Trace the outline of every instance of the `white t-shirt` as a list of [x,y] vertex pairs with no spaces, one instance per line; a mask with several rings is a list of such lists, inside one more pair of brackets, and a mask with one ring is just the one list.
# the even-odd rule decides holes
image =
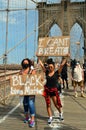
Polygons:
[[83,79],[83,75],[82,77],[83,69],[79,66],[81,65],[79,65],[75,67],[74,70],[73,79],[78,82],[82,81]]

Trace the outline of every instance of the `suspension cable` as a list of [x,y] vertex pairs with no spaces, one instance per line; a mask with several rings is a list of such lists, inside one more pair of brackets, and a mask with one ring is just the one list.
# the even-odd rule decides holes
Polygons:
[[[12,51],[24,41],[25,41],[25,39],[29,37],[33,34],[34,34],[34,31],[33,31],[29,34],[18,43],[12,48],[7,51],[6,55]],[[36,30],[42,27],[43,25],[52,21],[52,17],[54,16],[51,17],[48,19],[42,24],[36,28]],[[0,58],[1,60],[4,56],[3,54]]]
[[[26,13],[25,20],[25,34],[27,37],[27,26],[28,20],[27,22],[28,18],[28,17],[27,13],[28,15],[27,8],[27,0],[26,1],[26,6],[25,15]],[[27,39],[26,37],[25,44],[25,57],[27,57]]]
[[[37,19],[36,14],[36,10],[35,13],[35,23],[34,36],[34,56],[33,57],[35,61],[35,57],[36,45],[36,21],[37,21],[36,17]],[[37,1],[38,0],[36,0],[36,1]]]
[[30,0],[36,4],[38,4],[37,0],[36,1],[32,0]]

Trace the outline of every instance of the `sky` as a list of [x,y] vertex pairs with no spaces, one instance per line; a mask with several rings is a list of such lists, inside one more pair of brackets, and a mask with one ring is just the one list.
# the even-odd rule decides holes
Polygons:
[[[27,23],[25,22],[26,20],[26,11],[24,10],[10,11],[7,15],[7,12],[5,11],[0,11],[0,61],[1,65],[3,63],[3,59],[2,57],[6,50],[9,51],[8,56],[7,54],[8,62],[9,63],[16,63],[20,64],[23,58],[25,58],[26,53],[27,51],[27,57],[32,59],[35,58],[36,58],[35,55],[37,47],[38,41],[38,28],[37,30],[38,24],[38,12],[39,11],[35,10],[36,6],[31,0],[27,0],[27,6],[29,10],[27,12]],[[77,54],[79,53],[78,50],[76,50],[77,45],[75,45],[76,42],[80,40],[81,42],[79,49],[81,53],[78,55],[81,57],[83,57],[83,53],[82,49],[83,43],[83,32],[79,25],[76,23],[73,27],[70,32],[71,39],[70,40],[72,44],[71,45],[71,55],[72,59],[76,57],[74,56],[78,57]],[[26,0],[9,0],[9,9],[24,9],[26,6]],[[50,35],[53,36],[58,36],[62,35],[62,33],[60,29],[57,25],[55,25],[51,28],[50,33]],[[6,9],[8,4],[8,0],[0,0],[0,10]],[[62,1],[60,0],[47,0],[47,5],[48,3],[50,4],[58,2],[58,3]],[[71,0],[71,2],[80,2],[81,0]],[[46,2],[46,0],[35,0],[33,1],[40,2],[42,1]],[[8,25],[6,25],[6,22],[8,16]],[[27,44],[27,50],[26,47],[26,42]],[[7,45],[7,50],[6,47],[6,43]],[[7,32],[7,36],[6,34]],[[27,34],[27,38],[26,37]],[[82,0],[83,1],[85,0]],[[35,30],[37,31],[34,31]],[[27,30],[27,33],[26,32]],[[78,32],[80,33],[77,33]]]

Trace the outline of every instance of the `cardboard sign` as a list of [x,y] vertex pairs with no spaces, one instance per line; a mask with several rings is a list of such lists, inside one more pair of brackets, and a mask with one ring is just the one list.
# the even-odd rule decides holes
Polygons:
[[11,76],[10,83],[11,87],[10,91],[11,95],[35,95],[42,94],[44,88],[44,84],[45,80],[43,74],[36,74],[34,75],[15,75]]
[[57,37],[49,37],[39,38],[39,42],[37,54],[39,56],[66,56],[69,52],[70,38],[69,36],[61,36]]

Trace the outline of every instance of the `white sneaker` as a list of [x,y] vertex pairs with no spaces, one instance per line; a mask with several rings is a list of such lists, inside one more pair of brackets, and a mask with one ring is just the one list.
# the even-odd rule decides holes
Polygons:
[[62,115],[59,115],[57,118],[61,121],[65,120],[64,119]]
[[48,124],[51,124],[52,123],[52,119],[49,118],[48,120]]
[[85,97],[84,93],[81,93],[81,97],[85,98],[86,96]]
[[79,97],[78,96],[78,93],[76,91],[75,93],[75,98]]

